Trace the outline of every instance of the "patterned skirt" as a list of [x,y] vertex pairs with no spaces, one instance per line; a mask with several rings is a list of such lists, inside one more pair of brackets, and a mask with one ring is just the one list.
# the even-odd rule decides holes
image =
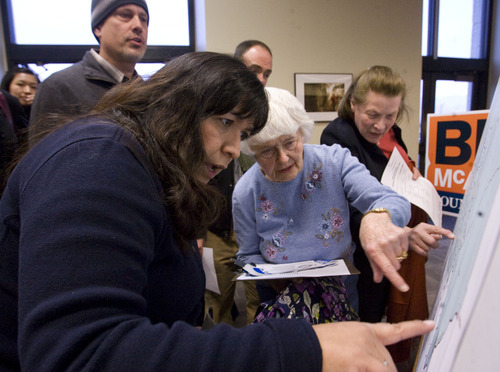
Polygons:
[[254,323],[260,323],[269,318],[304,318],[312,324],[330,323],[334,322],[359,320],[359,317],[352,307],[349,302],[344,284],[340,277],[323,277],[319,278],[303,278],[295,281],[291,281],[286,288],[282,290],[274,300],[263,303],[260,308],[260,311],[255,318]]

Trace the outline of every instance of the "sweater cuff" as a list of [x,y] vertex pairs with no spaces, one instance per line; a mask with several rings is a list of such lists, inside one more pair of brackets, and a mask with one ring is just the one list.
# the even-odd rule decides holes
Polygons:
[[263,322],[275,331],[276,339],[276,344],[278,348],[280,363],[282,371],[322,371],[322,350],[318,339],[310,323],[303,319],[274,319]]

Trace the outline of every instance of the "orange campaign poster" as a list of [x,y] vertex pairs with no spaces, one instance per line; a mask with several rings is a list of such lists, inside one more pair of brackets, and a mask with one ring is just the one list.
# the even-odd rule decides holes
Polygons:
[[468,176],[472,168],[485,124],[490,110],[479,110],[459,114],[447,115],[429,114],[427,118],[426,161],[425,176],[435,187],[442,201],[443,214],[458,216],[460,208],[466,188]]

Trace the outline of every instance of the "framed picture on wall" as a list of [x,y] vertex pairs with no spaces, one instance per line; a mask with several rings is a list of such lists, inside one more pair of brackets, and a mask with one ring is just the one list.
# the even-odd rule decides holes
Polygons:
[[304,106],[305,110],[315,122],[328,122],[334,119],[338,116],[337,111],[341,100],[344,96],[352,82],[352,74],[326,73],[295,73],[295,95]]

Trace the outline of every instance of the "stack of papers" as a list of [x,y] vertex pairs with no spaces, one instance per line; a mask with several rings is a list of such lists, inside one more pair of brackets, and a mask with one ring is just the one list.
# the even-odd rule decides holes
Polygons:
[[243,267],[243,273],[236,278],[236,280],[263,280],[308,277],[318,277],[339,276],[359,274],[359,271],[349,262],[343,259],[335,260],[311,260],[292,263],[280,264],[257,264],[259,265],[245,264]]

